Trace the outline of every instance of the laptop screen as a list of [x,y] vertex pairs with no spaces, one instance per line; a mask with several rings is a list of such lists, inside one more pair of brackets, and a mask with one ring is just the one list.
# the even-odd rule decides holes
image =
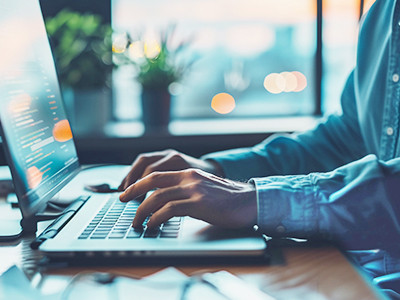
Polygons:
[[46,202],[65,185],[79,167],[79,165],[71,130],[63,105],[54,64],[38,0],[0,0],[0,38],[2,45],[0,52],[0,124],[5,153],[13,175],[14,183],[23,214],[28,215],[35,212],[40,203]]

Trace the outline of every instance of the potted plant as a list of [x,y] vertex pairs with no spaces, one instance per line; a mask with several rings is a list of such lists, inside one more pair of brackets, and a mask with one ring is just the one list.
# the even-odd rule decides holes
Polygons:
[[135,78],[140,84],[142,88],[141,96],[142,106],[142,117],[147,133],[152,132],[162,132],[167,133],[170,117],[171,95],[169,91],[171,85],[182,80],[194,61],[184,61],[181,54],[188,44],[188,41],[183,41],[174,46],[172,45],[175,31],[175,26],[169,26],[166,31],[160,34],[158,38],[149,39],[141,37],[134,39],[128,34],[118,35],[113,42],[114,62],[118,65],[130,64],[134,66],[135,70]]
[[59,12],[56,16],[46,19],[46,27],[50,40],[62,89],[74,130],[82,134],[97,132],[102,132],[105,124],[110,119],[111,103],[111,72],[113,67],[111,45],[111,26],[103,23],[100,16],[88,13],[83,14],[66,9]]

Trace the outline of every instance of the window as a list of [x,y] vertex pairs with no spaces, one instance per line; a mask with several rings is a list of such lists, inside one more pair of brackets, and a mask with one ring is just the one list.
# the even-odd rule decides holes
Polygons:
[[364,14],[370,7],[374,1],[324,0],[323,5],[323,56],[324,70],[322,84],[322,94],[323,99],[322,106],[322,111],[324,114],[335,112],[340,110],[340,99],[341,93],[348,75],[355,66],[356,50],[360,10],[360,5],[363,5],[363,10]]
[[[322,0],[286,0],[282,1],[266,0],[239,0],[234,2],[225,0],[192,1],[176,0],[169,1],[155,0],[142,1],[136,0],[112,0],[112,21],[114,29],[118,32],[128,32],[133,35],[139,33],[161,32],[170,24],[177,24],[176,34],[178,39],[193,38],[191,48],[193,57],[199,58],[192,69],[173,93],[172,108],[172,119],[197,119],[263,117],[299,115],[309,115],[319,111],[315,85],[319,82],[315,71],[317,8],[318,3],[322,4],[323,12],[322,42],[323,46],[323,63],[321,112],[326,114],[340,110],[340,95],[346,79],[354,66],[360,11],[366,12],[375,0]],[[134,79],[132,68],[123,67],[114,73],[115,107],[115,115],[118,120],[128,120],[139,119],[141,115],[140,100],[141,87]],[[227,93],[233,97],[235,106],[227,113],[218,112],[211,105],[214,96],[220,93]]]
[[[114,30],[118,33],[128,32],[133,36],[140,34],[145,36],[164,31],[171,23],[176,25],[176,40],[192,39],[189,52],[196,60],[188,74],[172,92],[172,119],[201,119],[263,117],[297,115],[310,115],[315,111],[314,65],[316,46],[316,7],[315,0],[238,0],[234,1],[222,0],[199,1],[195,0],[146,0],[112,0],[112,21]],[[114,73],[115,114],[117,119],[122,120],[140,119],[141,114],[140,101],[141,87],[135,80],[132,66],[122,66]],[[228,94],[233,97],[235,106],[230,110],[221,112],[211,104],[214,97],[221,93]]]

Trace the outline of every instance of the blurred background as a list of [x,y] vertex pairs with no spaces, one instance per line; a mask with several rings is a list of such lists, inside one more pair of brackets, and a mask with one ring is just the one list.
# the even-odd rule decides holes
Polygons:
[[139,152],[174,148],[195,156],[213,151],[253,145],[273,133],[306,130],[327,114],[340,113],[340,95],[346,79],[354,66],[359,20],[375,1],[369,0],[237,0],[233,2],[226,0],[95,0],[40,0],[57,68],[66,107],[74,132],[81,163],[130,163]]

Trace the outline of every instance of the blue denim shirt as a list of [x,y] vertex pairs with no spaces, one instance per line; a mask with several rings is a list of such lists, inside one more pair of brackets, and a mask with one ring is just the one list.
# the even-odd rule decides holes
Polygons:
[[359,36],[356,66],[350,75],[344,88],[341,100],[343,113],[330,116],[311,131],[289,135],[276,135],[253,147],[220,152],[207,155],[204,159],[212,159],[220,164],[228,178],[240,180],[251,180],[256,185],[258,201],[258,226],[269,236],[285,236],[305,238],[321,238],[335,241],[348,250],[382,249],[396,256],[400,256],[400,147],[399,143],[400,95],[400,2],[393,0],[378,0],[369,11],[362,23]]

